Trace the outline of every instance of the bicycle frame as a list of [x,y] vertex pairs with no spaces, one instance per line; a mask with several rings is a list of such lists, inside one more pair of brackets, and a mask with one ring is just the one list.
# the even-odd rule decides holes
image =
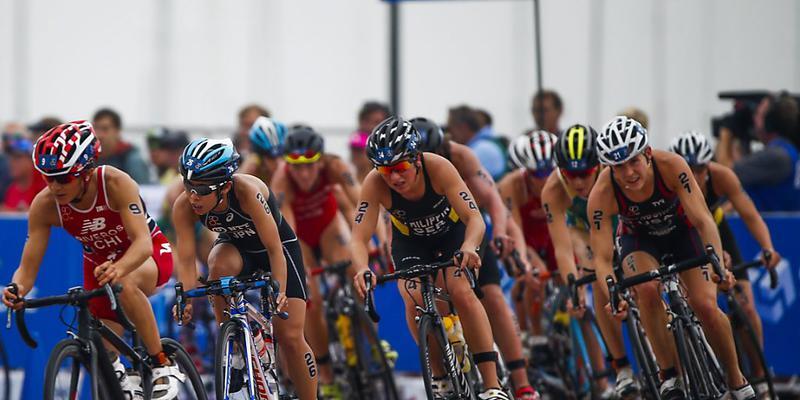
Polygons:
[[[258,393],[268,397],[271,391],[274,396],[280,396],[278,383],[279,379],[273,372],[278,367],[274,365],[264,365],[258,357],[251,329],[251,320],[262,326],[262,331],[272,334],[273,330],[271,319],[275,308],[273,296],[277,293],[276,282],[271,280],[268,274],[242,280],[232,277],[224,277],[207,286],[184,292],[182,284],[176,284],[176,298],[178,303],[179,315],[183,314],[186,298],[198,297],[210,295],[225,295],[229,306],[223,312],[238,326],[242,333],[244,341],[243,355],[248,379],[248,389],[251,394]],[[250,304],[244,295],[250,289],[260,289],[263,314]],[[224,381],[226,393],[230,382],[230,368]],[[230,365],[233,348],[228,348],[227,365]],[[282,319],[288,318],[288,313],[281,312],[277,315]],[[277,341],[274,346],[277,354]]]

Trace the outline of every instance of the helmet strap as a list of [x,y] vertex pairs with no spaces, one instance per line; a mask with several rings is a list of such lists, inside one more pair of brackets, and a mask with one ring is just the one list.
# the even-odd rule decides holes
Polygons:
[[217,200],[215,204],[213,208],[212,206],[212,211],[218,207],[222,202],[224,199],[222,192],[223,187],[228,183],[226,182],[219,185],[215,192],[217,199]]
[[86,193],[88,189],[88,183],[91,179],[91,175],[85,172],[81,175],[80,179],[81,183],[81,192],[77,197],[70,201],[70,203],[75,204],[79,203],[82,200]]

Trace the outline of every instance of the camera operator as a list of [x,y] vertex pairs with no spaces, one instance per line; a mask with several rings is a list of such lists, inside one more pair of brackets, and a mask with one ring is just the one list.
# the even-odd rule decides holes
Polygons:
[[741,181],[744,188],[748,193],[759,211],[800,211],[800,157],[797,150],[798,132],[800,121],[800,114],[797,101],[786,93],[778,96],[766,96],[758,103],[752,115],[753,131],[756,139],[763,143],[764,149],[743,156],[736,161],[733,146],[733,133],[725,126],[721,126],[717,151],[717,158],[720,163],[732,167]]

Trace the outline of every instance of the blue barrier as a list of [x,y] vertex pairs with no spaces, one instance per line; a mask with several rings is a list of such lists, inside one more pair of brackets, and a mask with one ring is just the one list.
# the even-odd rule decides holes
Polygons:
[[[800,366],[796,362],[800,349],[796,333],[800,328],[800,303],[797,291],[800,286],[800,249],[794,236],[800,232],[800,215],[777,215],[765,217],[776,248],[785,259],[779,267],[780,287],[774,291],[770,290],[768,279],[763,270],[751,271],[757,306],[764,325],[766,355],[776,372],[781,375],[800,374]],[[0,336],[6,345],[12,368],[23,368],[27,372],[22,392],[24,399],[42,398],[43,372],[50,351],[57,341],[65,337],[66,328],[58,319],[72,320],[72,312],[51,307],[28,313],[27,318],[30,330],[39,343],[38,349],[28,349],[15,330],[0,329]],[[32,297],[65,293],[68,288],[82,283],[81,246],[61,229],[54,228]],[[417,349],[408,331],[404,316],[404,306],[395,284],[377,288],[376,295],[377,307],[382,316],[379,332],[399,353],[397,371],[419,371]],[[19,261],[27,230],[27,219],[23,216],[0,215],[0,283],[8,282]],[[730,217],[730,222],[745,258],[755,257],[759,250],[740,219]],[[3,315],[6,309],[0,305]]]

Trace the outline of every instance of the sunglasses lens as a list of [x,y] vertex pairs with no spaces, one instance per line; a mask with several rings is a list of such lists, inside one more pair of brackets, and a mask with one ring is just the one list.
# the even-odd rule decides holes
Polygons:
[[412,165],[409,161],[405,160],[390,166],[381,166],[377,167],[379,173],[384,175],[388,175],[394,172],[402,173],[410,169]]

